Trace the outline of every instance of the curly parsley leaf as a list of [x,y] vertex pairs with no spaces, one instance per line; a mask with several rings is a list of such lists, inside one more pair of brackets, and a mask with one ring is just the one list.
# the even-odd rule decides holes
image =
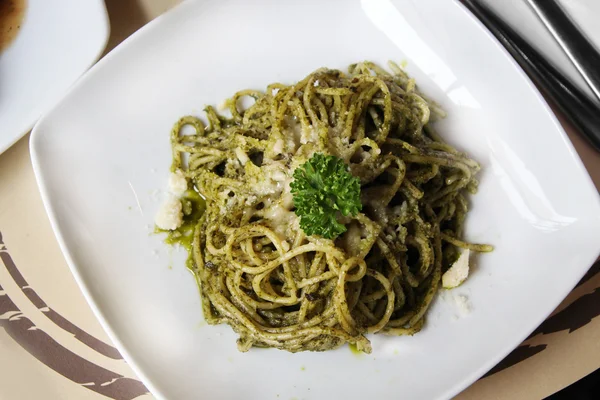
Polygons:
[[338,221],[339,214],[346,216],[354,216],[363,208],[360,199],[360,181],[350,173],[348,167],[341,158],[316,153],[310,160],[295,169],[293,176],[294,180],[290,185],[296,213],[300,218],[300,226],[306,235],[319,235],[325,238],[332,239],[346,231],[346,227]]

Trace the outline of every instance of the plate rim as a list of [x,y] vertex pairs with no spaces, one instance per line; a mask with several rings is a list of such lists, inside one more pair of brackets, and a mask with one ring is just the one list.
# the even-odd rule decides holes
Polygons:
[[[153,381],[143,372],[104,316],[104,312],[97,304],[80,272],[80,268],[74,260],[61,230],[58,225],[58,217],[52,205],[50,191],[46,184],[40,157],[44,145],[40,143],[45,122],[74,91],[92,77],[96,71],[112,60],[115,56],[128,49],[138,38],[155,29],[166,19],[171,18],[193,4],[202,3],[202,0],[188,0],[180,3],[149,22],[120,43],[87,71],[73,84],[59,101],[39,119],[32,131],[29,145],[34,173],[41,197],[53,231],[67,264],[86,300],[100,324],[128,364],[155,397],[159,399],[167,399],[166,395],[154,385]],[[560,122],[546,100],[533,82],[516,61],[501,44],[469,10],[460,1],[454,1],[454,6],[458,6],[466,17],[479,28],[483,35],[487,36],[524,80],[525,84],[540,103],[542,109],[560,134],[564,147],[572,159],[577,170],[586,183],[586,189],[596,194],[594,205],[600,211],[600,196],[587,170]],[[560,294],[560,298],[543,312],[539,312],[540,317],[531,323],[525,334],[519,336],[519,341],[506,346],[478,368],[464,375],[459,382],[442,390],[439,398],[452,398],[471,385],[497,364],[529,336],[555,309],[573,289],[598,257],[599,245],[594,256],[581,267],[581,273],[574,274],[573,282],[564,285],[565,290]],[[595,227],[600,234],[600,223]]]
[[[13,146],[17,142],[29,133],[33,133],[33,129],[37,123],[47,114],[53,110],[55,105],[61,102],[63,98],[69,94],[74,86],[81,78],[100,58],[107,47],[111,31],[111,26],[107,8],[104,0],[95,0],[100,7],[101,11],[98,16],[103,29],[102,38],[93,47],[97,46],[93,56],[87,61],[82,69],[71,83],[64,88],[57,98],[44,106],[39,114],[29,119],[23,119],[29,122],[23,123],[23,129],[13,135],[6,135],[9,139],[5,141],[0,141],[0,156]],[[27,7],[31,6],[28,2]]]

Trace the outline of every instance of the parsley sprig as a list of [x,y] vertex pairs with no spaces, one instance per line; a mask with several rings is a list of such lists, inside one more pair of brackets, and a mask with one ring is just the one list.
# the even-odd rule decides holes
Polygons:
[[300,218],[300,226],[306,235],[319,235],[325,238],[332,239],[346,231],[346,227],[338,221],[338,216],[356,215],[362,208],[360,200],[360,181],[350,173],[348,167],[343,160],[335,156],[328,156],[318,153],[295,170],[293,176],[294,180],[290,185],[296,213]]

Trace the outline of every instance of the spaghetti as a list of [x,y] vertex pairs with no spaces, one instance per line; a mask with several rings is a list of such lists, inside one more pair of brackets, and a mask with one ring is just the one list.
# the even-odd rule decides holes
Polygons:
[[[220,114],[210,106],[206,108],[208,127],[196,117],[184,116],[175,125],[171,134],[173,157],[172,172],[181,170],[189,185],[200,193],[207,203],[202,215],[183,199],[184,225],[193,229],[174,231],[177,237],[191,237],[191,261],[189,265],[199,281],[205,320],[211,324],[227,323],[239,334],[238,348],[245,352],[253,346],[277,348],[293,352],[330,350],[348,342],[367,354],[372,348],[364,334],[413,335],[424,325],[425,315],[439,287],[441,276],[459,256],[461,248],[490,252],[491,246],[470,244],[461,240],[467,208],[466,192],[476,191],[478,164],[442,140],[430,123],[444,112],[417,91],[414,81],[395,64],[390,62],[391,74],[368,61],[350,65],[348,72],[321,68],[294,85],[270,84],[264,92],[249,90],[239,91],[225,103],[226,111]],[[306,234],[301,230],[290,187],[294,170],[316,154],[332,155],[344,160],[352,175],[360,179],[361,212],[353,216],[337,217],[346,230],[334,240]],[[195,128],[193,134],[183,134],[185,125]],[[249,98],[254,103],[246,108],[240,104]]]

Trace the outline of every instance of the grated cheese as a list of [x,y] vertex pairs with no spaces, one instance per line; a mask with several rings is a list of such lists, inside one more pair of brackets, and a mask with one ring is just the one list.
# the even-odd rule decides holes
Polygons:
[[155,223],[160,229],[167,230],[173,230],[178,228],[182,224],[183,220],[182,203],[177,197],[170,195],[163,203],[160,208],[155,218]]
[[442,286],[447,289],[455,288],[461,284],[468,277],[469,271],[469,260],[470,250],[465,248],[462,252],[457,261],[446,271],[442,277]]
[[180,197],[184,194],[188,187],[186,179],[181,170],[176,170],[175,172],[170,174],[168,184],[169,192],[175,196]]

